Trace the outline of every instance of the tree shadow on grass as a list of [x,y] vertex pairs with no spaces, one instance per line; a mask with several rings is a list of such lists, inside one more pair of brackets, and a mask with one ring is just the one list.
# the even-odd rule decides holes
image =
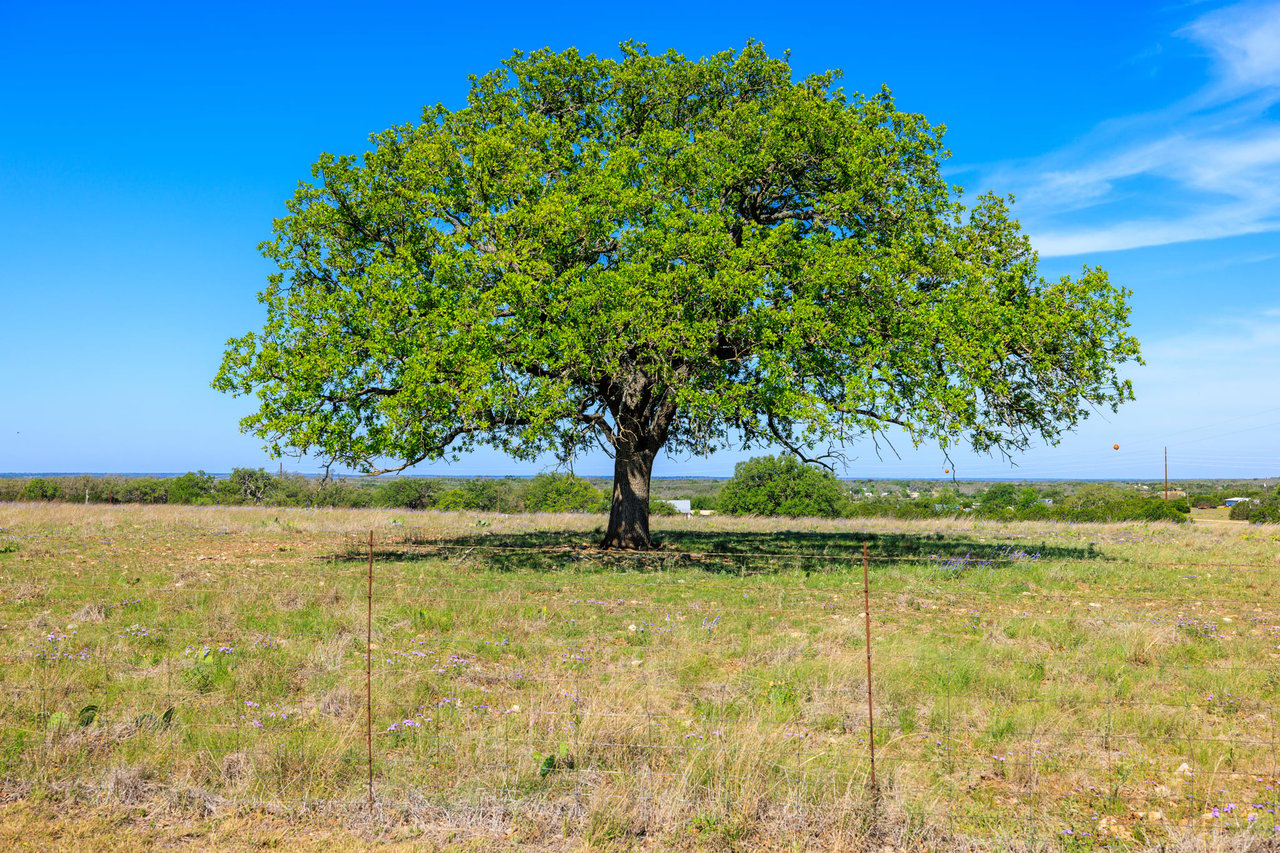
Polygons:
[[[800,531],[749,532],[733,531],[663,530],[656,550],[644,552],[608,551],[599,549],[599,533],[587,531],[542,531],[506,534],[490,533],[443,537],[408,528],[381,537],[374,547],[375,558],[402,560],[482,560],[487,568],[500,571],[553,571],[567,568],[576,570],[655,571],[695,567],[712,573],[753,574],[799,571],[818,573],[845,571],[861,564],[864,544],[872,564],[935,562],[954,568],[1000,565],[1028,561],[1071,561],[1103,559],[1092,544],[1082,547],[1043,543],[993,543],[945,533],[804,532]],[[346,555],[352,560],[368,557],[368,544],[353,542]]]

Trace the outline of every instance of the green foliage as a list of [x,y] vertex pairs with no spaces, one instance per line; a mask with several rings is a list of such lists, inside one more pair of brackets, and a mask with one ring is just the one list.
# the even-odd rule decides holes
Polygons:
[[844,514],[851,517],[865,518],[882,517],[910,519],[952,515],[959,511],[957,508],[939,503],[931,499],[908,501],[892,498],[875,498],[850,502]]
[[952,488],[944,488],[930,499],[935,510],[940,513],[957,513],[962,511],[968,502]]
[[1241,520],[1245,521],[1249,520],[1251,515],[1257,507],[1258,502],[1253,500],[1245,500],[1235,504],[1230,508],[1229,517],[1232,520]]
[[1273,503],[1260,506],[1255,511],[1251,512],[1248,520],[1252,523],[1261,524],[1280,524],[1280,504]]
[[441,493],[436,500],[436,508],[443,510],[471,510],[501,512],[516,512],[521,510],[523,506],[519,490],[514,480],[508,478],[499,480],[495,479],[479,478],[464,482],[461,486]]
[[618,60],[547,50],[515,55],[498,70],[473,78],[464,108],[428,107],[422,121],[378,132],[364,156],[321,155],[260,248],[277,269],[261,296],[268,315],[264,328],[229,341],[214,388],[257,397],[259,409],[241,422],[277,453],[303,450],[365,471],[445,457],[485,444],[526,460],[545,452],[565,460],[603,441],[636,483],[646,483],[661,448],[704,454],[728,445],[798,447],[854,440],[896,424],[947,447],[965,438],[977,450],[1017,451],[1038,437],[1052,442],[1096,408],[1115,408],[1133,395],[1117,368],[1138,357],[1138,343],[1128,333],[1128,295],[1096,267],[1052,283],[1038,276],[1037,257],[1001,198],[983,194],[969,210],[941,172],[943,127],[898,109],[888,89],[868,96],[844,93],[834,72],[795,80],[792,67],[754,43],[695,61],[628,42]]
[[[1167,520],[1179,523],[1187,521],[1189,510],[1183,501],[1164,501],[1149,492],[1135,492],[1132,488],[1100,483],[1088,483],[1077,486],[1071,496],[1065,497],[1062,488],[1053,487],[1038,491],[1032,487],[997,482],[981,493],[976,508],[984,517],[1002,520],[1053,520],[1086,522]],[[857,517],[925,518],[965,513],[969,501],[949,487],[934,495],[908,500],[894,496],[887,497],[859,498],[851,503],[847,514]],[[1041,496],[1053,499],[1055,503],[1047,505],[1040,502]]]
[[419,510],[431,508],[435,505],[437,486],[429,480],[417,478],[398,478],[380,486],[376,500],[377,506],[398,507]]
[[49,480],[41,478],[35,478],[27,482],[22,492],[22,499],[32,501],[52,501],[57,499],[61,496],[62,490],[58,484]]
[[186,504],[230,504],[259,503],[280,506],[315,506],[354,507],[371,506],[376,492],[374,484],[361,480],[357,486],[347,481],[320,480],[298,474],[287,473],[278,477],[259,469],[238,469],[231,477],[220,481],[204,471],[190,472],[175,478],[105,476],[101,477],[78,476],[29,480],[0,478],[0,500],[25,500],[28,488],[50,500],[97,503]]
[[263,469],[234,468],[228,478],[217,483],[216,489],[220,503],[241,504],[265,504],[273,492],[273,477]]
[[1133,493],[1129,489],[1101,483],[1087,483],[1077,486],[1069,497],[1062,501],[1062,506],[1070,511],[1083,514],[1087,514],[1095,510],[1104,509],[1108,506],[1132,499]]
[[90,497],[92,502],[113,503],[120,501],[120,496],[125,479],[119,477],[108,476],[93,480],[90,486]]
[[215,485],[215,477],[202,471],[190,472],[167,482],[166,491],[167,502],[173,504],[205,504],[212,503]]
[[171,706],[167,709],[158,717],[151,713],[145,713],[136,717],[134,721],[135,728],[140,729],[146,728],[155,729],[166,729],[171,725],[175,712],[175,708]]
[[598,511],[606,507],[607,498],[601,491],[589,482],[573,475],[541,474],[533,478],[524,489],[524,509],[529,512],[587,512]]
[[[530,480],[485,478],[447,481],[419,478],[324,480],[288,473],[278,477],[261,469],[237,469],[233,476],[220,481],[205,472],[191,472],[175,478],[74,477],[42,478],[33,491],[58,494],[58,500],[80,502],[86,492],[93,503],[258,503],[275,506],[366,507],[376,505],[415,509],[468,510],[502,512],[537,511],[607,511],[609,496],[588,480],[552,474]],[[1003,519],[1085,521],[1163,520],[1186,521],[1189,501],[1163,502],[1155,490],[1135,491],[1133,485],[1086,483],[1072,486],[1070,496],[1059,485],[1037,488],[999,483],[977,493],[976,505],[984,517]],[[950,485],[931,492],[925,483],[840,483],[842,491],[852,486],[853,498],[838,512],[855,517],[926,518],[962,514],[976,501]],[[1244,482],[1208,490],[1202,488],[1195,494],[1255,495],[1254,501],[1237,505],[1232,518],[1274,524],[1280,516],[1280,497]],[[658,487],[665,498],[691,495],[694,510],[718,508],[719,483],[704,481],[661,480]],[[25,500],[32,479],[0,478],[0,500]],[[665,500],[650,499],[651,513],[665,515],[677,513]],[[1053,506],[1039,503],[1041,496],[1054,499]],[[919,498],[908,497],[913,487],[921,491]]]
[[366,507],[373,506],[375,493],[371,489],[352,485],[344,481],[325,480],[314,484],[312,493],[309,499],[309,505],[314,506],[339,507]]
[[1280,523],[1280,487],[1272,493],[1264,497],[1238,503],[1231,508],[1230,519],[1245,520],[1255,524],[1272,523]]
[[1158,521],[1165,520],[1177,523],[1184,523],[1189,520],[1189,509],[1183,501],[1167,501],[1153,497],[1139,502],[1140,508],[1137,515],[1141,520],[1152,521]]
[[679,514],[676,508],[668,501],[664,499],[651,499],[649,502],[649,509],[650,515],[663,516],[675,516]]
[[759,457],[737,464],[733,478],[722,489],[717,504],[724,513],[769,516],[786,516],[839,517],[847,513],[848,501],[843,486],[833,473],[803,463],[791,454],[775,457]]
[[982,511],[989,514],[1012,508],[1018,499],[1018,489],[1013,483],[995,483],[980,497],[979,506]]
[[1125,489],[1103,484],[1086,484],[1077,488],[1073,494],[1059,505],[1055,505],[1047,517],[1071,521],[1093,522],[1136,520],[1155,521],[1165,520],[1182,523],[1188,520],[1189,509],[1184,501],[1165,501],[1158,496],[1148,493],[1144,496]]
[[132,478],[121,481],[118,491],[115,495],[115,500],[126,503],[153,504],[165,504],[168,499],[168,486],[167,481],[160,478],[148,477]]
[[545,778],[557,769],[573,769],[575,765],[574,759],[570,753],[568,743],[561,741],[555,750],[544,755],[540,752],[534,751],[533,757],[538,769],[540,777]]
[[285,473],[280,476],[269,478],[266,495],[263,502],[279,506],[301,506],[309,504],[311,496],[310,481],[307,477],[294,473]]

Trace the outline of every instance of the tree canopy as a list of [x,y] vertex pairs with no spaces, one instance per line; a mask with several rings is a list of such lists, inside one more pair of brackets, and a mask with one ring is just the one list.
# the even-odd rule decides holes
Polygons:
[[969,211],[941,174],[943,128],[897,108],[887,89],[867,97],[843,93],[834,72],[794,81],[788,60],[770,57],[757,43],[696,61],[627,43],[618,59],[544,50],[515,56],[472,82],[464,108],[426,108],[422,120],[376,133],[363,156],[322,154],[260,249],[279,268],[260,296],[268,315],[263,330],[230,340],[214,387],[258,397],[259,409],[241,422],[276,452],[310,453],[368,472],[394,470],[486,445],[525,460],[549,452],[566,461],[597,442],[615,458],[615,478],[607,546],[648,547],[648,489],[654,458],[662,448],[702,455],[727,446],[781,446],[794,452],[876,436],[893,424],[921,440],[1011,454],[1036,437],[1052,442],[1096,407],[1114,408],[1133,395],[1117,369],[1139,353],[1128,328],[1127,294],[1096,267],[1051,283],[1038,276],[1036,255],[1001,198],[986,194]]

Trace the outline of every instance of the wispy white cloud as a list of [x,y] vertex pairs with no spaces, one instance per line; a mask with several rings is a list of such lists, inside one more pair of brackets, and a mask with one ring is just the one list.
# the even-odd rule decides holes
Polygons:
[[1181,32],[1208,48],[1214,53],[1218,63],[1221,84],[1246,90],[1280,86],[1280,16],[1274,3],[1245,3],[1211,12],[1188,25]]
[[1280,1],[1242,3],[1208,12],[1177,31],[1200,46],[1213,61],[1209,83],[1161,111],[1106,121],[1073,146],[1030,161],[1006,164],[987,170],[983,185],[1012,188],[1019,199],[1018,213],[1044,257],[1127,249],[1280,230],[1280,125],[1273,116],[1273,108],[1280,99]]
[[1143,346],[1147,367],[1141,372],[1153,376],[1184,377],[1193,372],[1216,377],[1220,380],[1233,376],[1241,376],[1249,380],[1256,396],[1264,397],[1269,405],[1280,405],[1277,394],[1280,390],[1280,308],[1271,307],[1245,315],[1216,315],[1193,330],[1156,340]]

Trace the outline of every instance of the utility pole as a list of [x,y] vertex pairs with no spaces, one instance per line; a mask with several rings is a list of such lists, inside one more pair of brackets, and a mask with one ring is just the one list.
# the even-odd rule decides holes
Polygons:
[[1167,503],[1169,499],[1168,470],[1167,445],[1164,449],[1164,499]]

